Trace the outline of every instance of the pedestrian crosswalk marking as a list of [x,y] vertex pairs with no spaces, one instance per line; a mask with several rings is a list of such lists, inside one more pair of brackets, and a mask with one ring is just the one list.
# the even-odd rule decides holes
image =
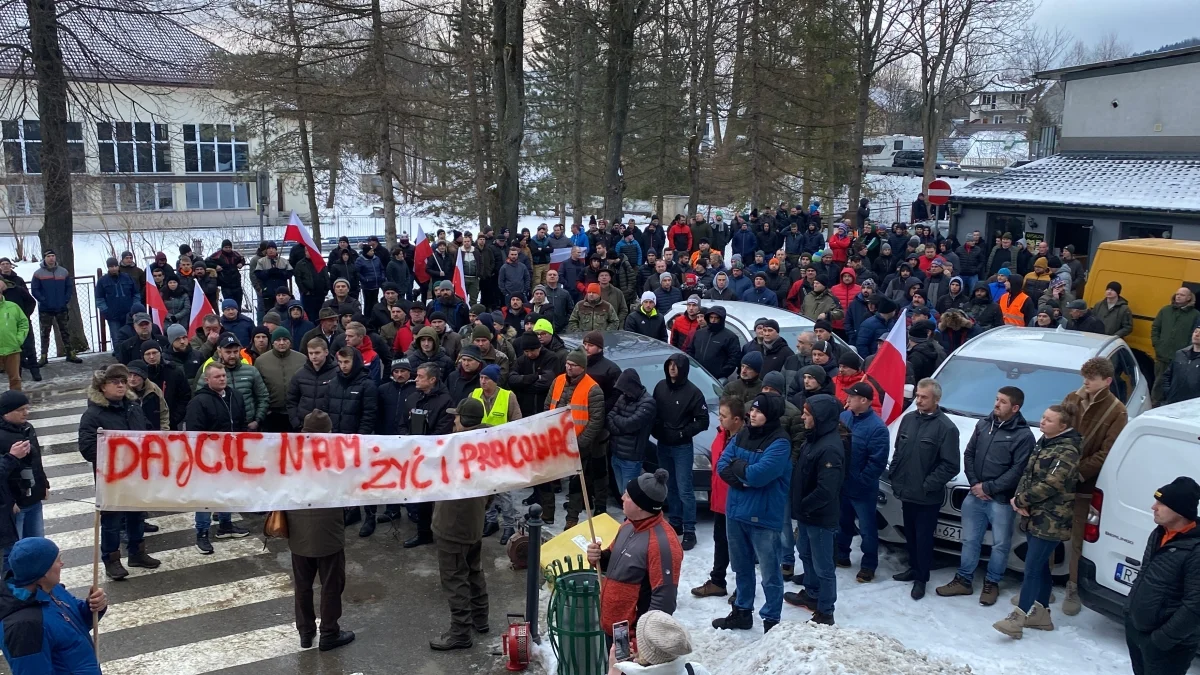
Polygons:
[[[32,404],[30,405],[30,413],[37,413],[78,408],[86,408],[87,404],[87,400],[83,392],[78,392],[81,397],[66,400]],[[31,418],[30,422],[35,421]]]
[[43,429],[62,426],[78,426],[81,420],[82,413],[76,414],[52,417],[33,419],[27,420],[37,429]]
[[65,466],[76,464],[88,464],[78,452],[69,452],[42,456],[42,462],[43,468]]
[[52,502],[43,504],[43,517],[46,522],[53,520],[86,514],[92,514],[95,510],[95,497],[89,497],[78,501],[72,500],[73,501]]
[[[107,662],[103,668],[105,675],[198,675],[281,657],[301,651],[298,634],[294,624],[290,623],[192,643]],[[103,620],[101,626],[101,648],[103,652]]]
[[78,442],[78,431],[43,435],[39,435],[38,441],[43,449],[61,445],[74,444]]
[[87,487],[94,487],[94,481],[93,474],[90,472],[84,473],[53,477],[48,478],[52,492],[55,491],[63,491]]
[[150,625],[160,622],[190,617],[195,615],[249,605],[292,596],[291,576],[284,572],[227,583],[143,598],[138,600],[111,605],[102,622],[102,635],[125,629]]
[[[213,542],[214,554],[203,555],[192,545],[186,547],[161,551],[147,550],[151,555],[161,561],[161,566],[155,570],[148,570],[144,568],[129,568],[130,578],[151,574],[191,568],[266,553],[262,541],[254,537],[233,540],[217,540]],[[61,582],[69,589],[90,587],[92,579],[92,564],[89,562],[83,565],[63,568]]]
[[[160,527],[160,531],[156,533],[146,533],[147,538],[186,530],[195,529],[195,513],[188,512],[150,518],[147,521]],[[93,527],[46,535],[62,550],[93,547],[94,531]],[[233,514],[232,521],[241,521],[240,514]]]

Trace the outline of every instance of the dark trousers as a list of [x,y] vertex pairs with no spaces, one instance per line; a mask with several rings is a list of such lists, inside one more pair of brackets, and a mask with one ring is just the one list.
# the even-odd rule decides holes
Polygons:
[[36,368],[38,362],[33,331],[30,329],[22,345],[21,358],[21,367],[28,369]]
[[[307,296],[301,295],[301,302],[308,319],[316,324],[324,298],[313,295]],[[306,353],[307,345],[297,345],[302,353]],[[293,341],[299,341],[304,336],[293,336]]]
[[[588,486],[590,503],[594,513],[601,513],[605,512],[608,487],[608,462],[606,456],[602,456],[582,459],[583,471],[583,478],[587,480]],[[567,518],[577,520],[584,507],[582,495],[582,487],[579,474],[570,478],[568,483]]]
[[66,354],[58,354],[62,356],[75,353],[70,343],[69,320],[68,310],[65,309],[56,313],[39,312],[39,317],[41,344],[43,357],[49,357],[49,343],[52,327],[56,327],[59,340],[61,341]]
[[426,535],[432,538],[432,531],[431,527],[434,508],[434,503],[420,503],[416,505],[418,520],[417,525],[418,535]]
[[122,527],[125,531],[128,552],[133,553],[140,549],[144,540],[144,512],[117,512],[101,511],[101,554],[106,558],[110,555],[119,555]]
[[1195,644],[1179,645],[1167,652],[1152,644],[1151,634],[1139,631],[1133,626],[1128,616],[1125,620],[1125,633],[1134,675],[1186,675],[1197,649]]
[[449,605],[451,618],[450,633],[457,637],[469,637],[472,626],[485,626],[488,622],[488,595],[481,560],[481,542],[477,541],[472,544],[462,544],[438,539],[436,543],[441,587]]
[[729,564],[729,550],[726,529],[726,515],[714,512],[713,540],[715,545],[713,559],[713,568],[709,578],[713,584],[722,588],[727,588],[726,575]]
[[364,316],[370,317],[373,309],[379,300],[379,289],[364,289],[362,291]]
[[293,553],[291,557],[294,580],[295,614],[298,631],[302,636],[315,636],[317,632],[313,587],[314,580],[319,578],[321,586],[320,608],[320,627],[322,636],[336,637],[340,631],[339,621],[342,614],[342,594],[346,582],[344,549],[327,556],[316,558],[301,556]]
[[263,423],[263,431],[270,433],[284,433],[292,431],[289,415],[285,412],[268,412]]
[[903,522],[905,530],[906,546],[909,558],[909,564],[914,574],[914,581],[929,582],[934,546],[934,530],[937,522],[940,505],[925,505],[902,501]]

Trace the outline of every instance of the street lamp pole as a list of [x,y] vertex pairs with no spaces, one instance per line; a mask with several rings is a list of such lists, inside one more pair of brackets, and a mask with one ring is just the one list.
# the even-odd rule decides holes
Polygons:
[[259,241],[265,240],[265,216],[269,200],[269,173],[264,169],[260,169],[257,173],[257,189],[259,220],[260,226]]

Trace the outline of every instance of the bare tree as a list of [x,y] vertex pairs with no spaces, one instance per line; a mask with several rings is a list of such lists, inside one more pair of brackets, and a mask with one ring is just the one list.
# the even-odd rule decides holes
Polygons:
[[497,227],[516,231],[519,215],[518,211],[520,192],[520,159],[525,119],[524,52],[524,0],[492,0],[492,49],[495,104],[498,133],[501,149],[497,179],[499,207]]

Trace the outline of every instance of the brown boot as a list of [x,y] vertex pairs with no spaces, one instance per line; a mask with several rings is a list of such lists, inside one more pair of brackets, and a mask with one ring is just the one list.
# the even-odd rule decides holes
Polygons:
[[983,588],[980,597],[979,604],[985,606],[991,606],[995,604],[998,598],[998,584],[988,581],[984,581]]
[[1028,616],[1018,608],[1014,608],[1010,614],[1004,619],[993,624],[993,628],[1005,635],[1014,639],[1022,639],[1024,626]]
[[1081,607],[1081,603],[1078,592],[1076,582],[1067,582],[1066,593],[1061,609],[1063,613],[1068,616],[1074,616],[1080,613]]
[[1035,602],[1025,620],[1024,627],[1029,628],[1047,631],[1054,631],[1054,626],[1051,620],[1051,611],[1047,608],[1043,607],[1040,603]]
[[943,597],[947,597],[967,595],[974,595],[973,584],[960,576],[956,575],[948,584],[936,588],[937,595]]
[[717,585],[710,580],[708,580],[701,586],[691,589],[691,594],[695,597],[701,598],[708,597],[725,597],[728,593],[726,588]]
[[565,518],[564,531],[569,530],[574,527],[578,525],[578,518],[573,518],[569,516]]
[[106,576],[113,580],[122,580],[128,577],[129,573],[126,568],[122,565],[120,553],[118,550],[105,556],[103,562],[105,569]]

